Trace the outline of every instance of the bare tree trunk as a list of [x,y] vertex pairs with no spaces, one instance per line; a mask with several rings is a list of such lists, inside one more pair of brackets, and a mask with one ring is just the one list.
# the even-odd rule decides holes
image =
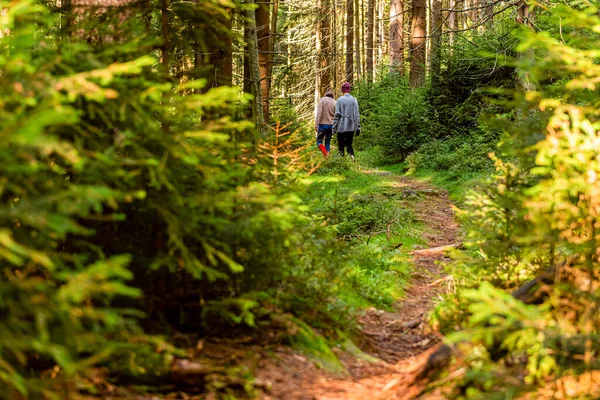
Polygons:
[[360,4],[359,0],[355,0],[354,9],[354,23],[355,45],[355,64],[356,74],[357,80],[360,80],[362,75],[361,72],[361,41],[360,16],[361,12]]
[[[525,0],[520,0],[517,6],[517,23],[522,24],[532,29],[534,23],[535,15],[533,11]],[[519,68],[517,70],[517,86],[523,91],[535,91],[535,84],[530,79],[529,73]],[[524,60],[529,59],[532,63],[535,56],[532,49],[525,52],[518,53],[519,60]]]
[[390,0],[390,45],[391,55],[390,59],[391,69],[394,70],[403,75],[404,73],[404,0]]
[[479,8],[479,1],[477,0],[468,0],[468,7],[466,7],[470,10],[467,12],[468,16],[471,21],[471,22],[470,26],[476,25],[478,22],[478,18],[479,14],[477,8],[478,6]]
[[346,19],[346,81],[351,83],[353,82],[354,70],[353,58],[354,56],[354,0],[347,0]]
[[[247,38],[248,48],[248,60],[250,84],[251,92],[253,96],[252,105],[252,118],[255,124],[264,132],[264,117],[262,103],[262,94],[260,88],[260,72],[259,55],[256,20],[256,14],[253,8],[246,11],[245,37]],[[254,4],[254,0],[245,0],[247,4],[251,5]]]
[[337,88],[338,76],[338,47],[337,36],[338,38],[337,31],[337,0],[333,0],[332,11],[332,46],[331,46],[333,51],[332,58],[332,63],[333,67],[332,74],[332,87],[333,89]]
[[256,30],[258,49],[258,53],[260,77],[260,85],[263,114],[265,122],[269,122],[269,95],[270,91],[269,84],[269,74],[270,56],[269,52],[270,32],[270,6],[268,2],[259,2],[259,7],[255,10],[256,22]]
[[317,0],[317,4],[316,25],[315,29],[316,33],[315,48],[316,53],[315,64],[315,110],[319,99],[320,99],[321,95],[321,89],[323,78],[323,71],[321,67],[321,61],[323,57],[322,50],[322,39],[323,31],[322,26],[323,0]]
[[367,15],[367,21],[368,26],[367,33],[366,60],[367,76],[367,80],[370,84],[373,82],[374,60],[374,29],[375,7],[375,0],[368,0]]
[[431,36],[433,31],[432,18],[432,0],[426,0],[426,76],[429,76],[431,72]]
[[279,0],[274,0],[273,5],[273,11],[271,17],[271,21],[269,45],[269,53],[268,74],[267,72],[268,80],[268,87],[269,89],[267,101],[269,102],[269,114],[270,112],[270,101],[272,85],[273,65],[275,47],[277,36],[277,26],[279,7]]
[[323,2],[322,7],[322,12],[321,16],[322,20],[321,25],[322,49],[321,66],[322,72],[323,70],[321,85],[321,95],[324,95],[325,90],[331,87],[331,72],[332,60],[331,55],[332,51],[331,40],[332,37],[331,32],[331,22],[330,18],[331,0],[320,0]]
[[244,18],[244,41],[243,66],[243,92],[248,94],[252,94],[251,77],[250,72],[249,51],[249,47],[248,43],[250,42],[250,32],[247,28],[247,23]]
[[482,14],[481,19],[485,21],[483,28],[485,30],[489,29],[493,24],[494,8],[494,0],[484,0],[485,7],[482,10]]
[[366,38],[367,34],[365,32],[366,21],[365,16],[365,0],[361,0],[361,22],[360,27],[361,33],[360,38],[361,36],[361,53],[360,51],[361,57],[362,75],[363,79],[366,75]]
[[[212,82],[211,86],[231,86],[233,74],[233,61],[232,48],[233,44],[231,35],[227,35],[211,47],[210,64],[214,67],[214,72],[211,76]],[[229,31],[232,27],[233,11],[230,9],[222,23]]]
[[417,87],[422,86],[425,82],[425,71],[426,19],[426,13],[425,0],[412,0],[411,42],[410,47],[410,72],[409,81],[412,87]]
[[431,17],[431,28],[430,36],[431,72],[433,79],[437,79],[439,77],[441,70],[441,49],[443,24],[442,17],[442,0],[431,0],[432,4]]
[[377,59],[375,67],[376,74],[379,69],[381,64],[383,60],[384,48],[384,22],[383,18],[384,12],[384,4],[383,0],[378,0],[378,4],[377,6],[378,10],[377,38],[378,36],[377,53]]
[[467,25],[467,16],[465,12],[464,13],[466,2],[466,0],[456,0],[456,5],[458,25],[458,29],[463,30],[461,29],[466,29]]
[[450,9],[448,17],[448,24],[450,28],[449,39],[449,44],[451,55],[452,53],[452,48],[454,44],[455,38],[455,32],[458,28],[458,23],[456,10],[457,0],[449,0],[449,9]]

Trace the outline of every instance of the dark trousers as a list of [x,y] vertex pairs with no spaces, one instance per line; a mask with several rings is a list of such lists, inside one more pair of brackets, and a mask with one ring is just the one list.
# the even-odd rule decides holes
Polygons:
[[345,151],[346,149],[349,155],[354,156],[354,152],[352,144],[353,143],[354,131],[347,132],[338,132],[338,146],[340,155],[343,156],[345,155]]
[[330,146],[332,135],[332,129],[331,127],[327,128],[323,128],[319,127],[319,128],[316,139],[317,145],[321,144],[324,142],[325,147],[328,153],[330,150]]

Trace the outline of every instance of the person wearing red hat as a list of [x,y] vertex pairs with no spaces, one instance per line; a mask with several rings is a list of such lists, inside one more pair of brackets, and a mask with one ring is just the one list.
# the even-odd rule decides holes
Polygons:
[[354,162],[355,157],[352,144],[354,135],[358,136],[361,130],[360,123],[360,116],[358,103],[355,97],[350,95],[350,84],[347,82],[342,85],[341,89],[343,96],[339,98],[336,104],[335,112],[332,129],[333,133],[337,133],[339,152],[341,156],[345,155],[346,150]]

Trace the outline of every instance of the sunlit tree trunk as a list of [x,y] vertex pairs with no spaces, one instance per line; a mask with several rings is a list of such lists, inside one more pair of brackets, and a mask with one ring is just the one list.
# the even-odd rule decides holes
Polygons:
[[465,11],[466,0],[456,0],[456,4],[458,27],[459,30],[462,30],[466,28],[467,16]]
[[390,60],[391,68],[397,71],[401,74],[404,74],[404,0],[391,0],[390,3],[390,48],[391,53]]
[[378,39],[377,44],[377,59],[375,63],[375,73],[380,70],[381,63],[383,62],[384,46],[385,42],[384,41],[384,0],[378,0],[377,9],[378,7],[377,30],[377,35]]
[[494,10],[494,0],[483,0],[485,5],[485,7],[481,10],[482,14],[481,19],[485,21],[483,28],[485,30],[489,29],[493,24]]
[[360,35],[361,39],[360,44],[361,42],[361,56],[362,75],[363,79],[366,75],[366,41],[367,33],[365,32],[366,26],[366,21],[367,21],[365,13],[365,1],[369,0],[361,0],[361,18],[360,27],[361,33]]
[[452,52],[452,47],[455,41],[455,32],[458,28],[458,23],[456,9],[457,4],[457,0],[449,0],[449,9],[450,9],[448,17],[448,25],[450,29],[448,40],[448,43],[450,47],[450,51]]
[[434,79],[437,79],[441,71],[441,54],[442,46],[441,48],[443,30],[442,11],[442,0],[431,0],[431,4],[432,8],[431,13],[431,28],[430,35],[431,74]]
[[321,87],[321,95],[324,95],[325,90],[331,87],[332,83],[331,74],[332,56],[331,58],[332,49],[331,42],[332,42],[330,13],[331,9],[331,0],[322,0],[321,21],[322,52],[321,63],[322,76]]
[[367,35],[366,58],[367,78],[368,82],[373,82],[374,58],[374,29],[375,7],[375,0],[369,0],[367,10],[367,26],[368,24]]
[[[517,6],[517,23],[522,24],[532,29],[534,22],[535,15],[533,10],[525,0],[520,0]],[[524,91],[535,91],[535,86],[530,78],[529,73],[519,68],[517,71],[517,86]],[[522,52],[517,55],[520,60],[530,59],[532,63],[535,56],[532,50],[528,50],[527,52]]]
[[332,57],[331,55],[332,63],[332,87],[333,89],[337,88],[338,76],[338,48],[337,31],[338,27],[337,12],[337,0],[333,0],[332,9],[332,32],[331,39]]
[[426,43],[426,5],[425,0],[412,0],[412,14],[411,27],[410,50],[410,72],[409,81],[412,87],[422,86],[425,81],[425,57],[426,51],[425,47]]
[[360,13],[361,15],[360,0],[355,0],[354,7],[354,21],[355,57],[355,70],[357,79],[360,80],[361,78],[361,36]]
[[[260,72],[259,55],[256,20],[256,14],[254,9],[248,9],[246,12],[245,36],[248,44],[248,60],[249,80],[250,90],[253,96],[251,108],[252,110],[252,118],[256,125],[262,130],[264,130],[264,120],[262,94],[260,88]],[[245,0],[247,4],[252,5],[254,4],[254,0]]]
[[267,123],[269,120],[269,97],[270,92],[269,83],[269,73],[271,57],[269,50],[270,50],[270,2],[258,1],[259,7],[255,10],[256,20],[256,30],[258,49],[260,80],[261,101],[264,119]]
[[347,0],[346,17],[346,81],[351,83],[353,82],[354,70],[353,58],[354,56],[354,0]]
[[324,78],[324,72],[321,67],[321,63],[323,58],[323,51],[322,47],[323,37],[323,31],[322,27],[323,23],[322,17],[323,9],[323,0],[316,0],[317,4],[316,26],[315,29],[316,34],[315,37],[315,50],[316,54],[315,61],[315,107],[322,94],[321,89]]
[[472,26],[478,23],[478,17],[479,15],[478,10],[479,4],[479,0],[468,0],[468,7],[467,7],[469,11],[467,12],[468,16],[471,21],[469,25]]
[[252,94],[252,90],[250,70],[249,49],[250,35],[250,31],[247,27],[247,22],[244,15],[244,42],[243,65],[243,92],[247,94]]
[[268,96],[267,100],[269,103],[269,110],[270,108],[270,101],[271,93],[273,85],[272,86],[274,51],[275,53],[275,45],[277,37],[277,26],[279,7],[279,0],[273,0],[273,11],[271,17],[271,22],[269,44],[269,58],[267,78],[268,82]]

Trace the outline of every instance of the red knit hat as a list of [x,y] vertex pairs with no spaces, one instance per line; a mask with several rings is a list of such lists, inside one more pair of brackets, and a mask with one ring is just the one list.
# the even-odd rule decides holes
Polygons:
[[342,85],[341,89],[342,93],[349,93],[350,91],[350,83],[346,82]]

